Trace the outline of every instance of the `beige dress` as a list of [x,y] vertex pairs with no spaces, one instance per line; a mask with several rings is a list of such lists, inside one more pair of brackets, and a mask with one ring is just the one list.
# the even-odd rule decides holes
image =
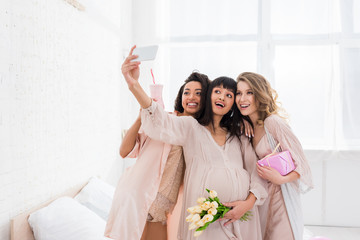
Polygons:
[[[175,240],[177,233],[167,228],[166,223],[167,223],[169,214],[172,213],[174,208],[177,201],[180,186],[183,180],[184,172],[184,160],[182,148],[181,146],[172,146],[165,165],[157,195],[149,210],[147,221],[142,235],[141,240],[162,240],[171,239]],[[175,223],[176,225],[179,223]]]
[[168,157],[164,170],[157,195],[149,210],[148,221],[153,222],[160,222],[166,224],[167,219],[167,215],[171,212],[176,203],[179,191],[180,186],[183,180],[184,172],[184,160],[182,148],[181,146],[172,146],[171,150]]
[[[257,198],[256,204],[262,203],[267,195],[263,182],[256,173],[256,155],[250,143],[245,137],[241,139],[241,144],[237,137],[227,141],[223,147],[219,146],[215,141],[208,130],[191,117],[174,117],[165,113],[154,101],[149,108],[143,110],[141,114],[143,128],[146,134],[153,139],[160,140],[175,145],[179,145],[183,146],[186,167],[184,179],[184,187],[183,204],[182,208],[179,228],[178,239],[190,240],[193,239],[194,230],[190,231],[188,229],[189,224],[184,220],[187,215],[186,209],[197,204],[196,199],[202,196],[207,197],[206,188],[216,190],[220,201],[225,202],[230,202],[238,200],[245,200],[251,191]],[[224,221],[217,221],[211,224],[197,239],[215,240],[224,239],[253,240],[262,240],[257,205],[252,209],[253,215],[250,221],[245,222],[237,221],[224,227]]]
[[[268,181],[268,192],[269,196],[263,205],[259,207],[262,231],[265,240],[275,240],[282,239],[291,240],[295,239],[294,236],[280,185],[273,184]],[[300,143],[289,127],[283,119],[276,115],[271,115],[265,119],[264,124],[268,132],[282,148],[282,150],[289,150],[295,163],[296,169],[293,171],[297,171],[300,175],[300,180],[305,188],[312,188],[311,172]],[[260,159],[273,152],[268,141],[267,135],[265,134],[258,143],[255,149],[256,153]],[[299,186],[298,181],[294,181],[292,184],[300,193],[301,190]],[[302,189],[305,191],[308,189]]]

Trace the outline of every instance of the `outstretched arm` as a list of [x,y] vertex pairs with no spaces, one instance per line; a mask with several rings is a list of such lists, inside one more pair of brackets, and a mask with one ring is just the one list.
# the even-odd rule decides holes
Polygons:
[[135,59],[139,56],[133,55],[133,51],[136,47],[137,46],[133,46],[128,56],[122,65],[122,73],[128,85],[129,89],[133,94],[143,109],[144,108],[148,108],[151,104],[151,99],[145,92],[141,86],[138,81],[140,73],[140,69],[139,68],[140,62],[138,61],[130,61]]
[[139,66],[140,62],[130,61],[138,57],[132,54],[136,46],[133,46],[128,56],[125,60],[122,66],[122,73],[128,85],[129,89],[133,94],[143,109],[141,112],[141,120],[142,128],[147,136],[154,140],[157,140],[174,145],[179,145],[183,146],[189,142],[192,136],[192,130],[197,121],[191,117],[178,117],[168,114],[151,99],[145,92],[138,81],[140,71]]

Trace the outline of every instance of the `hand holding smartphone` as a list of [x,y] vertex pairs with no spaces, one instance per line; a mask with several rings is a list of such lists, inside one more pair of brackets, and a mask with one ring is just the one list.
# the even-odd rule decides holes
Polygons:
[[154,60],[156,56],[158,48],[158,45],[151,45],[153,46],[137,47],[135,48],[133,52],[133,55],[138,55],[138,58],[131,60],[132,61],[143,61]]

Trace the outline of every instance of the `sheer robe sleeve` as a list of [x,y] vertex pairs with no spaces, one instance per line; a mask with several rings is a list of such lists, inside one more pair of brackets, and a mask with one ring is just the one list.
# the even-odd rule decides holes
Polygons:
[[260,177],[257,172],[256,166],[257,160],[258,160],[255,152],[250,142],[247,137],[243,136],[241,136],[241,148],[244,164],[244,169],[249,173],[250,179],[250,187],[249,191],[253,193],[257,200],[256,199],[255,205],[262,205],[268,196],[266,188],[266,181],[261,178]]
[[151,138],[157,140],[170,144],[183,146],[187,143],[192,139],[193,128],[198,124],[196,120],[192,117],[188,116],[177,117],[164,111],[156,102],[152,101],[151,106],[141,111],[142,128],[147,135]]
[[145,143],[148,137],[147,136],[142,130],[141,128],[137,135],[135,145],[131,151],[126,157],[127,158],[137,158],[140,152],[142,147]]
[[310,168],[302,147],[300,142],[284,119],[277,115],[271,115],[265,119],[264,124],[269,132],[275,139],[280,145],[283,151],[286,150],[290,151],[290,152],[295,164],[295,170],[300,176],[300,192],[306,192],[313,188],[312,177]]

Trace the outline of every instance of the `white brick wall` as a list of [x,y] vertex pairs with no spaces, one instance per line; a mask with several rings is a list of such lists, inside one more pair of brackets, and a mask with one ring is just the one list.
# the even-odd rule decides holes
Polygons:
[[115,0],[99,1],[103,5],[94,6],[94,1],[81,1],[87,10],[81,12],[62,0],[30,0],[26,1],[14,0],[5,0],[0,2],[0,183],[0,240],[10,239],[10,219],[23,211],[33,207],[94,175],[99,176],[114,184],[122,171],[122,162],[118,154],[121,132],[127,122],[127,113],[129,109],[129,95],[119,93],[126,87],[120,76],[121,54],[128,48],[131,37],[131,0]]

